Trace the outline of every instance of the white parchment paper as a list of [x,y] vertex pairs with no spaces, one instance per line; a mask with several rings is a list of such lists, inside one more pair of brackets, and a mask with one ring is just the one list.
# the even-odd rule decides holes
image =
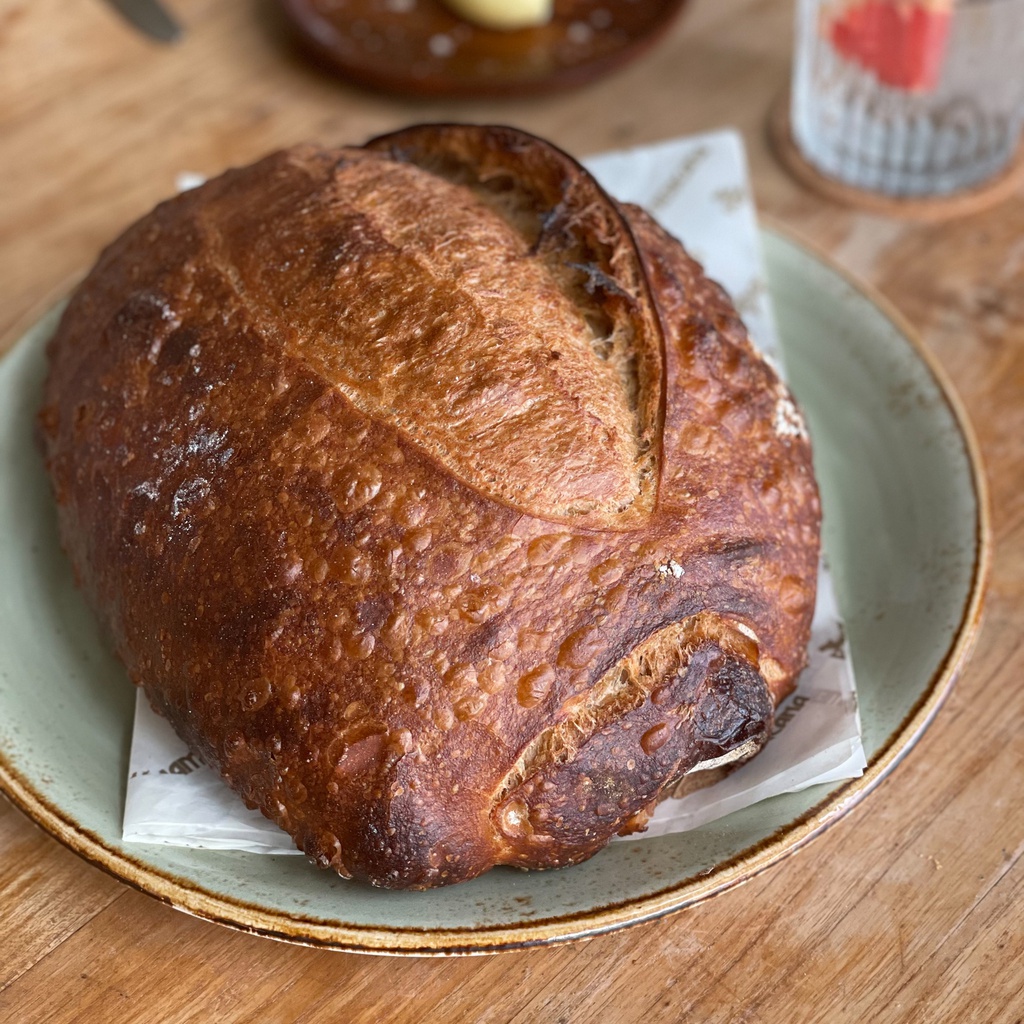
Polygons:
[[[741,139],[734,131],[724,131],[593,157],[585,163],[614,197],[644,206],[704,264],[706,271],[729,291],[758,347],[780,365],[780,354],[763,265],[756,218]],[[753,760],[714,785],[660,805],[646,833],[628,837],[634,839],[691,829],[771,796],[861,775],[866,763],[861,741],[853,671],[829,572],[821,568],[808,667],[800,678],[798,689],[777,711],[775,730],[769,743]],[[152,711],[140,690],[137,700],[123,827],[124,841],[270,853],[297,853],[289,837],[255,811],[248,810],[214,772],[192,755],[166,722]]]

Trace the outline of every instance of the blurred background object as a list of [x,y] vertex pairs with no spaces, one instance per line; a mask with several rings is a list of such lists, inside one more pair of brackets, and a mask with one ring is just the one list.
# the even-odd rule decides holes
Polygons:
[[456,14],[473,23],[486,27],[502,30],[511,30],[546,24],[553,16],[553,0],[444,0],[445,5]]
[[948,197],[980,188],[1008,172],[1018,157],[1024,111],[1024,0],[798,0],[795,59],[790,112],[792,140],[802,157],[820,173],[853,188],[908,199]]
[[160,0],[107,0],[130,24],[149,37],[159,42],[170,43],[178,41],[183,33],[181,25]]
[[[638,56],[670,27],[686,0],[554,0],[550,17],[531,0],[519,14],[530,14],[532,24],[516,29],[485,27],[481,21],[494,25],[492,0],[460,0],[446,4],[439,0],[279,0],[307,49],[334,71],[359,84],[383,91],[416,95],[464,97],[499,96],[512,98],[579,86],[600,77]],[[474,16],[472,21],[455,11]]]

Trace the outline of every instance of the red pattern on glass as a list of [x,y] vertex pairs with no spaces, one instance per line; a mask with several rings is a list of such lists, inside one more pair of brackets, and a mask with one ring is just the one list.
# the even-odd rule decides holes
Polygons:
[[826,35],[841,57],[875,74],[880,82],[888,86],[912,92],[930,92],[937,88],[946,51],[952,14],[952,2],[945,0],[908,3],[903,0],[864,0],[846,5],[827,22]]

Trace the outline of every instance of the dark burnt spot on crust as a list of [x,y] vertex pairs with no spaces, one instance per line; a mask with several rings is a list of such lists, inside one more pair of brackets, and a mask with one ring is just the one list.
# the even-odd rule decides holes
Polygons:
[[596,727],[571,750],[567,737],[558,737],[534,754],[540,766],[524,765],[520,772],[524,779],[506,793],[492,814],[496,826],[509,841],[505,863],[532,865],[560,853],[563,864],[588,857],[624,829],[637,830],[664,790],[701,762],[716,759],[744,746],[748,757],[768,739],[774,706],[764,680],[747,660],[727,653],[713,640],[701,640],[691,647],[692,639],[668,630],[663,646],[677,645],[677,652],[655,651],[641,656],[623,672],[654,671],[648,679],[635,679],[642,688],[639,700],[626,701],[626,711],[604,722],[598,713]]

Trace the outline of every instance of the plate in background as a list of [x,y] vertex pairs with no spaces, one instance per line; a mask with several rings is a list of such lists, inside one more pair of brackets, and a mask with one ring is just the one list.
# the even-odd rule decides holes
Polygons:
[[904,323],[884,303],[800,245],[772,231],[763,235],[770,286],[791,383],[810,420],[824,505],[826,543],[855,661],[868,770],[861,779],[774,798],[686,834],[613,845],[587,863],[566,869],[528,874],[501,868],[464,885],[424,893],[384,892],[322,872],[302,859],[121,843],[121,817],[135,694],[78,593],[58,543],[48,484],[32,436],[44,369],[43,348],[59,313],[44,316],[0,363],[0,788],[37,823],[78,853],[127,882],[191,914],[263,935],[342,950],[426,955],[489,952],[580,938],[662,916],[732,887],[797,849],[841,817],[883,778],[928,726],[966,658],[978,625],[990,541],[985,490],[976,443],[946,379]]
[[496,31],[476,26],[453,14],[440,0],[346,0],[278,0],[306,50],[332,70],[358,84],[393,93],[471,98],[486,96],[517,98],[581,86],[610,72],[641,55],[671,26],[686,0],[555,0],[553,17],[548,24],[514,31]]

